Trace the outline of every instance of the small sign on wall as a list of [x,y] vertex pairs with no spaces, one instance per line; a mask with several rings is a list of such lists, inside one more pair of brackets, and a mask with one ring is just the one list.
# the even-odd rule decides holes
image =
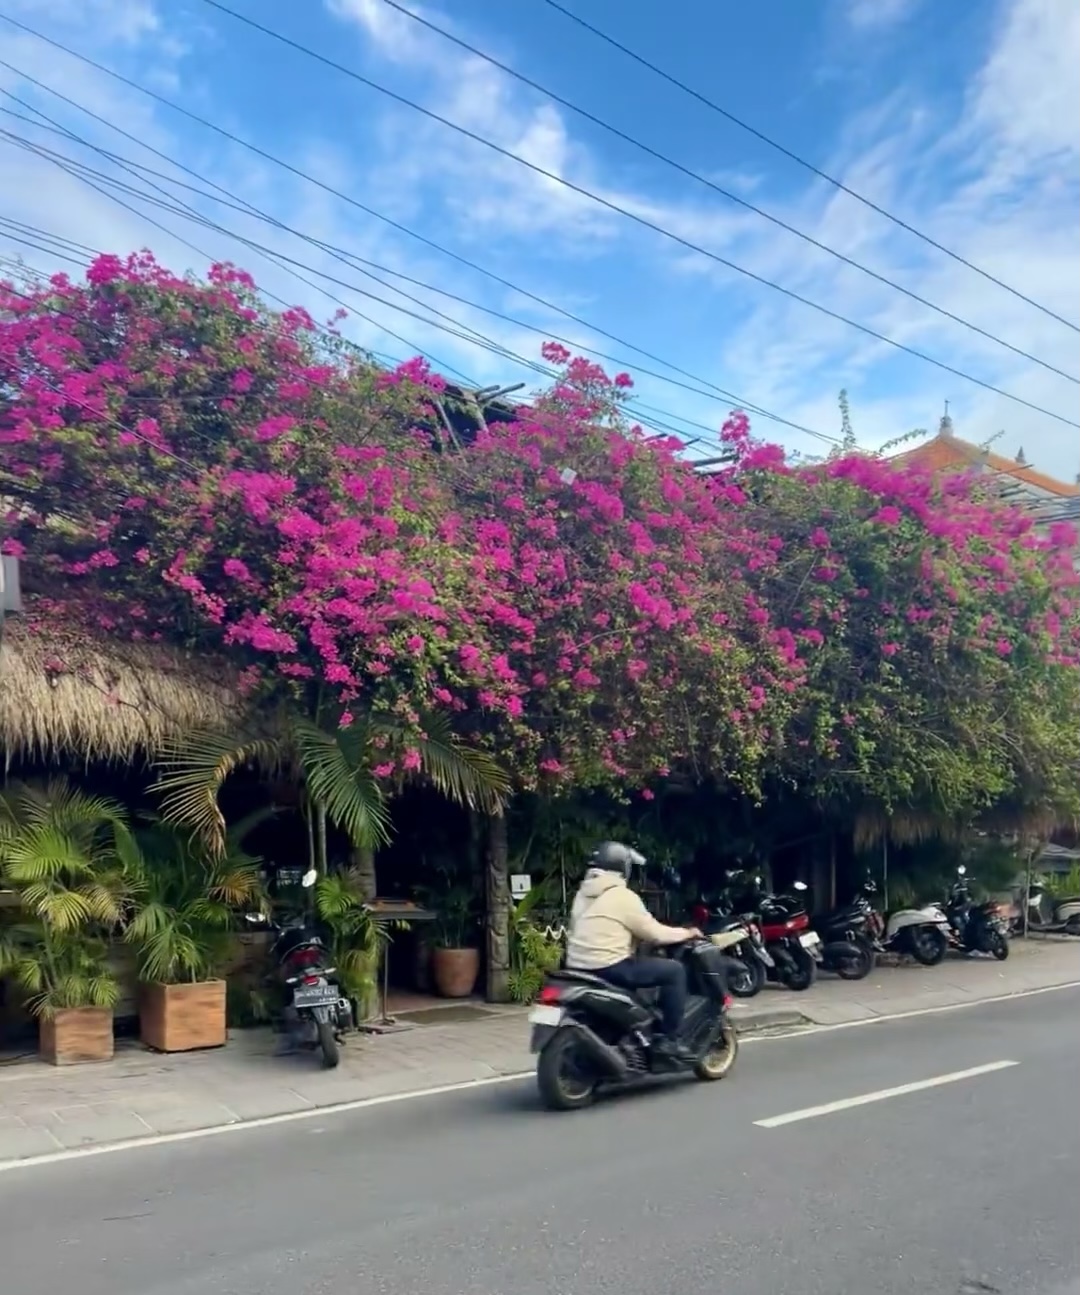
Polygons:
[[510,876],[510,891],[511,897],[515,900],[520,900],[526,896],[531,889],[531,876],[527,874],[516,874]]

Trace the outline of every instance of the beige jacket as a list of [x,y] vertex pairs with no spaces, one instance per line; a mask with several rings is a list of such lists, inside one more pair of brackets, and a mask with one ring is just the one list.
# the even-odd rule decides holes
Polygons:
[[640,897],[629,889],[624,878],[614,873],[597,869],[589,869],[573,901],[565,966],[570,969],[586,971],[601,969],[632,957],[636,941],[663,944],[679,943],[688,937],[687,930],[662,924],[649,913]]

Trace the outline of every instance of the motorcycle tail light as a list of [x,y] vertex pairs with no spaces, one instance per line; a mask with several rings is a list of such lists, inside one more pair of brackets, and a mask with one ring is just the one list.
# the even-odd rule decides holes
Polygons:
[[321,957],[319,950],[309,947],[302,947],[289,954],[287,958],[288,966],[299,968],[309,967],[318,963]]
[[551,985],[545,985],[541,989],[537,997],[537,1003],[541,1005],[555,1005],[561,1000],[562,994],[561,990],[557,986]]
[[320,983],[320,977],[316,975],[307,975],[302,977],[302,983],[309,986],[316,985]]

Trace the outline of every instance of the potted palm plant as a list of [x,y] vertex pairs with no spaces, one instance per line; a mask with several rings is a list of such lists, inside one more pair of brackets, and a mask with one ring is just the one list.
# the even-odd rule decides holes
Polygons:
[[54,1064],[109,1060],[113,1054],[113,1009],[119,997],[119,986],[109,964],[105,937],[118,928],[128,910],[132,869],[137,853],[121,807],[108,799],[90,796],[60,779],[43,785],[14,785],[0,799],[0,882],[18,898],[16,908],[0,932],[0,975],[10,975],[26,995],[26,1006],[39,1021],[39,1048],[44,1059]]
[[39,1023],[39,1054],[49,1064],[60,1065],[111,1060],[114,1053],[113,1010],[119,998],[119,984],[107,964],[106,942],[79,932],[57,932],[40,922],[24,922],[0,930],[0,975],[10,976],[26,996],[26,1007]]
[[240,849],[235,835],[229,834],[223,854],[209,859],[194,841],[160,823],[139,837],[143,861],[134,891],[135,906],[124,936],[134,946],[140,986],[140,1037],[146,1045],[160,1052],[180,1052],[224,1046],[227,1038],[226,983],[220,972],[228,961],[238,909],[262,906],[262,886],[256,862]]
[[479,949],[474,942],[477,924],[477,908],[475,896],[469,886],[451,885],[440,892],[436,909],[438,916],[434,926],[434,941],[431,966],[433,979],[437,993],[446,998],[468,998],[475,989],[480,967]]

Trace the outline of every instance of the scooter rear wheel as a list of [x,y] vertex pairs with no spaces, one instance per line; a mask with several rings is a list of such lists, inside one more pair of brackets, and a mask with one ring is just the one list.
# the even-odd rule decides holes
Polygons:
[[817,972],[817,965],[815,959],[803,949],[798,949],[791,955],[795,966],[783,976],[783,982],[788,989],[797,992],[808,990],[815,983]]
[[913,929],[910,938],[910,951],[915,960],[925,966],[936,966],[944,960],[948,949],[948,939],[942,931],[934,926],[920,929]]
[[836,968],[837,974],[841,979],[852,981],[858,981],[869,975],[874,968],[876,960],[873,948],[862,942],[857,942],[852,945],[855,952],[839,961]]
[[321,1051],[323,1067],[327,1069],[337,1068],[340,1058],[340,1052],[333,1026],[326,1022],[319,1022],[317,1026],[318,1034],[318,1044]]
[[564,1028],[554,1035],[540,1053],[537,1066],[537,1082],[543,1104],[550,1110],[564,1111],[585,1108],[594,1101],[599,1080],[589,1072],[588,1064],[581,1055],[573,1032]]

